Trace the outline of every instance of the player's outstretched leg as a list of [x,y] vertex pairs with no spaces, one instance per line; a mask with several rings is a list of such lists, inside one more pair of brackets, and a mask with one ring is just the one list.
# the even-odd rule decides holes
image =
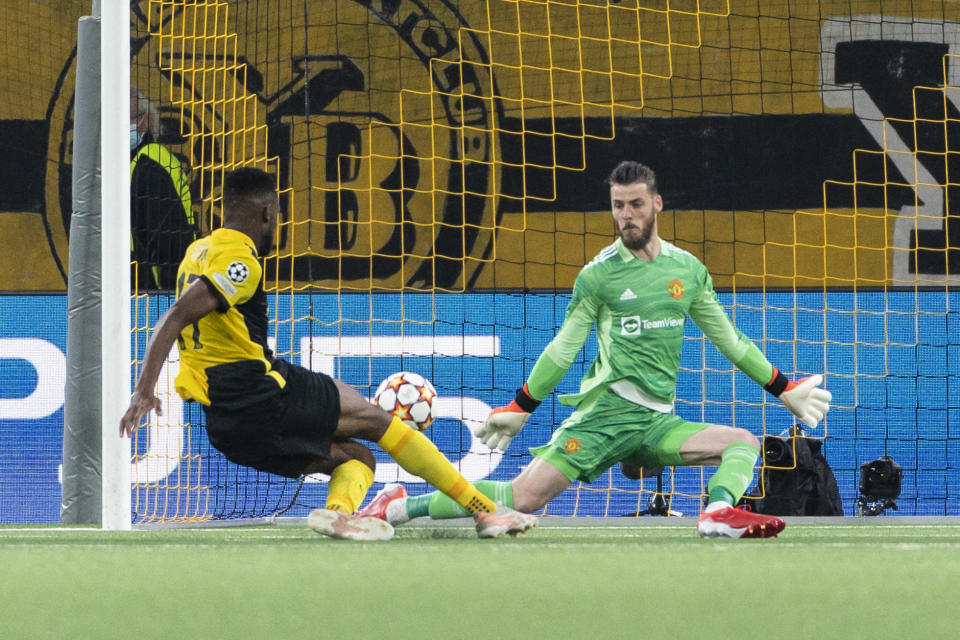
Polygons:
[[308,524],[316,532],[336,539],[360,541],[372,541],[389,540],[394,536],[394,527],[384,520],[372,517],[360,517],[329,509],[315,509],[308,515]]
[[729,506],[723,506],[712,510],[703,512],[700,517],[697,530],[700,537],[759,538],[775,537],[784,529],[785,524],[782,519],[775,516],[754,513]]
[[506,535],[515,536],[519,533],[523,533],[537,525],[537,516],[521,513],[498,503],[496,513],[479,512],[474,515],[475,527],[479,538],[496,538]]
[[431,440],[396,417],[371,404],[353,388],[338,380],[334,381],[340,396],[340,416],[334,436],[340,439],[357,438],[375,442],[405,470],[425,480],[472,514],[481,511],[495,511],[494,502],[475,489],[443,454]]
[[377,442],[403,469],[424,479],[445,494],[471,514],[495,511],[494,502],[480,492],[464,478],[462,474],[446,459],[436,446],[422,433],[411,428],[398,418],[394,417],[381,438]]
[[[701,515],[698,524],[697,533],[702,537],[756,538],[776,537],[785,527],[784,521],[778,517],[754,513],[733,507],[743,494],[752,479],[754,466],[759,456],[756,438],[746,433],[742,439],[735,440],[724,448],[721,454],[721,463],[708,484],[708,504]],[[722,434],[738,436],[737,430],[724,429]]]

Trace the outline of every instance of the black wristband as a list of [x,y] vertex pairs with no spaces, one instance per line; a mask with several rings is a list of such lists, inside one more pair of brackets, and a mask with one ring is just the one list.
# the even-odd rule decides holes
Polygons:
[[764,389],[775,397],[779,397],[786,389],[790,381],[778,370],[774,368],[775,374],[771,382],[764,386]]
[[521,387],[516,391],[515,402],[524,412],[531,413],[540,405],[540,402],[530,397],[523,387]]

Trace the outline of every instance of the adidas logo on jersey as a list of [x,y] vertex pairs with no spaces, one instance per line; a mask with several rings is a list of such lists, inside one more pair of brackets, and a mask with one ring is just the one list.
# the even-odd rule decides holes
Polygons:
[[627,288],[621,295],[619,300],[622,301],[637,299],[637,297],[631,289]]

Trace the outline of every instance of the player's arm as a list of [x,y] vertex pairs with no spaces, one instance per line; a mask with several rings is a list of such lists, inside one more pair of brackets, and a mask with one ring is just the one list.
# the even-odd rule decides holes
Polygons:
[[553,390],[567,372],[589,336],[598,315],[598,304],[588,280],[581,272],[577,279],[571,301],[568,306],[563,324],[557,334],[540,355],[525,383],[516,393],[515,399],[508,405],[494,409],[477,433],[478,438],[492,449],[506,450],[510,442],[525,424],[530,415]]
[[119,428],[121,436],[132,435],[144,417],[153,409],[161,414],[161,404],[154,394],[155,386],[163,364],[173,345],[183,329],[221,307],[221,298],[214,294],[204,279],[198,279],[191,284],[168,310],[160,318],[149,341],[140,376],[131,399],[130,405],[121,419]]
[[705,274],[705,279],[697,297],[691,305],[689,314],[704,334],[728,360],[771,394],[780,399],[787,409],[810,428],[815,428],[827,413],[832,396],[830,392],[820,387],[824,378],[818,374],[795,382],[788,379],[773,366],[751,340],[734,327],[715,295],[709,274]]

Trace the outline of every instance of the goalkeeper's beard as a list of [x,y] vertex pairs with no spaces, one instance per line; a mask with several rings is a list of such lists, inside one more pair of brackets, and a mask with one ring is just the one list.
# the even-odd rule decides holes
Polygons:
[[[625,228],[618,226],[618,232],[625,247],[633,251],[643,250],[647,245],[651,238],[654,225],[654,220],[650,220],[640,226],[631,223],[629,227]],[[639,234],[634,231],[639,230]],[[626,232],[634,232],[629,234]]]

